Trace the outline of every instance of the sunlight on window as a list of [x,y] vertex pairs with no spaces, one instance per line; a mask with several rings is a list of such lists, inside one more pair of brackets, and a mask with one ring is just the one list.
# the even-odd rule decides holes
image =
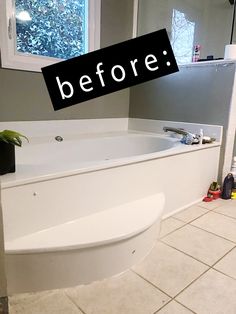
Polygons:
[[38,1],[34,0],[15,0],[16,16],[17,52],[64,59],[67,59],[78,56],[87,52],[87,29],[87,0],[72,0],[68,1],[62,0],[42,0]]
[[171,41],[172,47],[178,64],[184,63],[188,63],[192,62],[192,58],[193,50],[194,39],[195,23],[190,21],[186,18],[185,14],[175,9],[173,9],[172,20],[172,28]]

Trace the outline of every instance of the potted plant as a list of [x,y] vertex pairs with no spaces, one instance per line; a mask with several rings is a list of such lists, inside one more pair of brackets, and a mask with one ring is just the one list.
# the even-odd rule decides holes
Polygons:
[[21,138],[25,138],[28,141],[27,137],[15,131],[9,130],[5,130],[0,132],[0,175],[7,174],[5,173],[15,172],[15,146],[22,146],[22,142]]

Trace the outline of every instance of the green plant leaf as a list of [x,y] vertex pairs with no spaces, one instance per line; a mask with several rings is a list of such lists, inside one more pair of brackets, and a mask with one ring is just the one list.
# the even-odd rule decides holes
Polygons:
[[22,142],[21,137],[26,139],[29,142],[28,138],[20,133],[15,131],[9,130],[5,130],[1,132],[0,133],[0,141],[1,141],[18,146],[22,146]]

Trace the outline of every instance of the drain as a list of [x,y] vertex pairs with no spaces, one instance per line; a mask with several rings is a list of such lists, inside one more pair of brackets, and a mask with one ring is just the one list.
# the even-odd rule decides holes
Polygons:
[[55,139],[56,141],[61,142],[63,141],[63,138],[60,136],[56,136]]

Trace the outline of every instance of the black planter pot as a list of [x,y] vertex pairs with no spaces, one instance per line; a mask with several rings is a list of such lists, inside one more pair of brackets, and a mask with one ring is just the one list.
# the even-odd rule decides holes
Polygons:
[[3,175],[7,173],[14,172],[15,172],[15,146],[12,144],[10,144],[3,142],[0,141],[0,175]]

